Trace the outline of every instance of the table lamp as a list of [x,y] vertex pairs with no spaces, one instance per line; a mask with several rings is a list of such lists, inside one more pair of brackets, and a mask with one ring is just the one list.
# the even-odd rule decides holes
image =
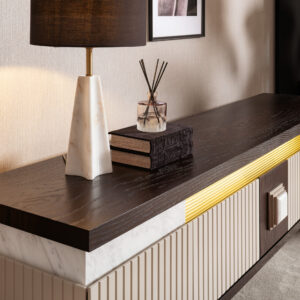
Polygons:
[[92,181],[98,175],[112,172],[112,167],[109,140],[102,94],[100,78],[92,73],[92,50],[96,47],[119,47],[142,46],[146,44],[146,0],[31,0],[31,20],[30,41],[31,45],[62,47],[86,47],[86,76],[78,77],[68,151],[66,163],[66,174],[80,176]]

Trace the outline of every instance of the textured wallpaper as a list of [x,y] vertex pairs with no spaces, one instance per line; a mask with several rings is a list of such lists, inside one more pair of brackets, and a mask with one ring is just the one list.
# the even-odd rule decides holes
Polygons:
[[[134,124],[136,116],[136,102],[146,98],[147,88],[138,64],[139,58],[144,58],[147,65],[153,66],[157,57],[169,61],[169,67],[159,89],[159,99],[168,102],[169,119],[173,120],[260,93],[273,91],[274,58],[273,0],[208,0],[206,10],[206,38],[148,43],[147,47],[106,49],[96,49],[94,53],[94,73],[101,75],[109,128],[111,130]],[[30,0],[0,0],[0,172],[58,155],[66,151],[67,147],[77,76],[85,73],[85,49],[36,47],[29,44]]]

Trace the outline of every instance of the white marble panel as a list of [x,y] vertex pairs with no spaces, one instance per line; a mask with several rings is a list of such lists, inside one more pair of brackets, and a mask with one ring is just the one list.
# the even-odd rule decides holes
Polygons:
[[0,224],[0,254],[20,261],[40,269],[80,284],[88,285],[101,277],[113,269],[185,223],[185,200],[162,213],[149,220],[91,252],[87,252],[46,239],[14,228]]
[[44,238],[7,226],[0,224],[0,254],[4,255],[40,269],[45,271],[73,281],[82,284],[85,282],[85,252]]
[[181,226],[185,223],[185,200],[171,208],[131,230],[99,248],[87,254],[86,261],[86,283],[90,284],[96,279],[101,277],[111,270],[146,248],[163,237]]

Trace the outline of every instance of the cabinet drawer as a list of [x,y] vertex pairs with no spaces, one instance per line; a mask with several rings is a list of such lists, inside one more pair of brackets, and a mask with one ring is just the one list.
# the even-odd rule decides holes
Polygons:
[[288,162],[287,161],[260,177],[260,241],[260,256],[262,257],[288,230],[288,216],[277,226],[271,230],[269,228],[269,206],[268,202],[269,197],[269,193],[273,190],[278,186],[282,184],[288,193]]

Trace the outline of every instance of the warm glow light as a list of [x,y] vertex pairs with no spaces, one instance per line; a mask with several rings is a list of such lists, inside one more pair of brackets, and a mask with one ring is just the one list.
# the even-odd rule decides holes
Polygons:
[[76,84],[76,78],[70,78],[65,74],[38,68],[30,67],[9,66],[0,68],[0,138],[1,142],[0,153],[0,172],[8,169],[15,168],[36,160],[46,158],[66,151],[67,148]]

